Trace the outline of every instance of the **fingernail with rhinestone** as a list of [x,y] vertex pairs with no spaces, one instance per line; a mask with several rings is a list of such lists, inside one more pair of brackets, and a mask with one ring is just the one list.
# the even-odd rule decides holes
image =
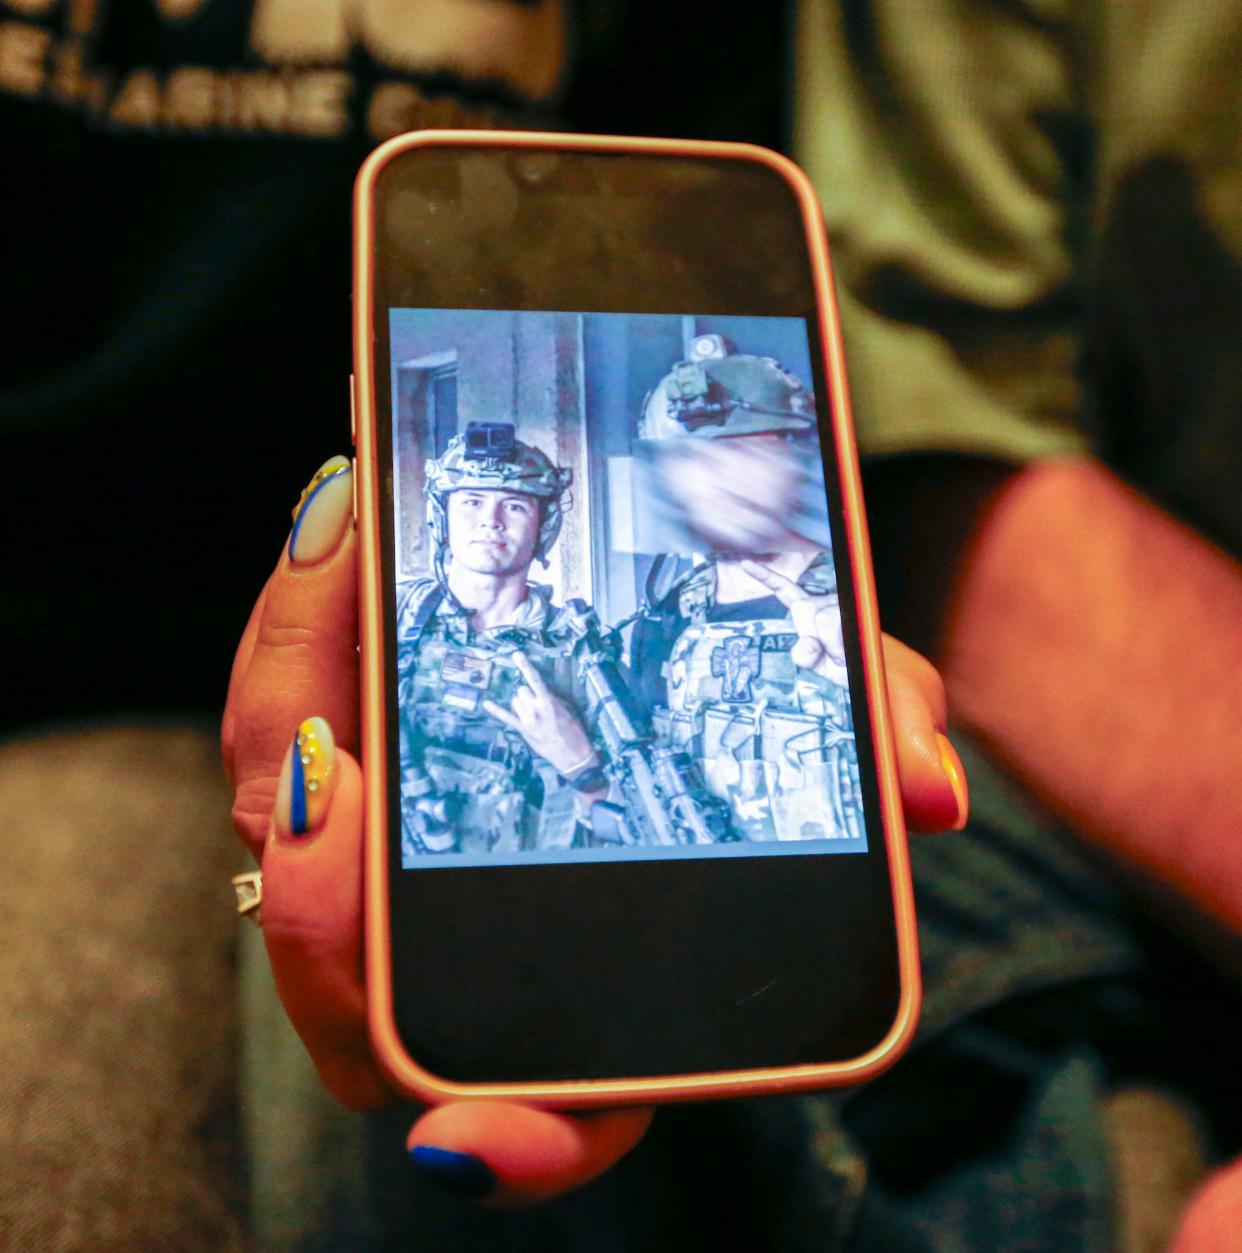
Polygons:
[[285,834],[299,837],[314,833],[321,825],[327,813],[335,783],[335,743],[330,727],[322,717],[315,716],[307,719],[300,724],[286,758],[279,785],[277,806],[278,824]]
[[345,456],[335,456],[321,466],[303,492],[293,511],[293,523],[288,546],[290,558],[296,565],[312,565],[329,556],[338,546],[351,519],[353,505],[352,464]]

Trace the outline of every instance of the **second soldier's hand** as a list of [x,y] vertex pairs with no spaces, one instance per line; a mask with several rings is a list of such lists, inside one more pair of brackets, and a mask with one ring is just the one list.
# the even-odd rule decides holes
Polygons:
[[545,759],[561,775],[571,775],[599,761],[583,725],[568,705],[553,692],[525,654],[519,651],[512,654],[512,659],[527,685],[516,690],[508,709],[489,700],[483,702],[482,708],[505,726],[521,735],[532,751]]
[[812,593],[790,578],[758,562],[746,560],[740,564],[745,572],[772,592],[790,612],[794,628],[799,637],[791,653],[791,658],[796,666],[809,670],[842,687],[848,684],[839,600],[835,593]]

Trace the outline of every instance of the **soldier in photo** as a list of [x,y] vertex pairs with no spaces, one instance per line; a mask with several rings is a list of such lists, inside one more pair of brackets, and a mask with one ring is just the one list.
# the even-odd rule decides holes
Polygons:
[[397,643],[404,865],[428,853],[500,854],[572,847],[581,841],[592,801],[609,793],[602,760],[579,712],[584,707],[564,615],[552,604],[550,588],[528,580],[532,563],[545,560],[559,533],[573,472],[555,465],[541,450],[517,439],[513,424],[473,422],[451,440],[442,456],[426,462],[426,515],[432,538],[433,574],[398,586]]
[[635,685],[652,708],[656,741],[689,754],[709,795],[728,806],[732,838],[755,841],[864,839],[858,770],[835,574],[827,525],[813,396],[801,381],[770,358],[740,353],[726,337],[706,334],[695,339],[690,358],[676,363],[646,397],[639,434],[650,459],[656,494],[677,517],[692,546],[710,557],[656,596],[636,625],[630,648]]

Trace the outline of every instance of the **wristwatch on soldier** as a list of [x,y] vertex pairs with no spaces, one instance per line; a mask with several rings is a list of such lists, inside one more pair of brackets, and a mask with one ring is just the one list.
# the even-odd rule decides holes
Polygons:
[[584,764],[561,777],[571,788],[581,793],[592,793],[604,790],[610,785],[603,764],[594,757]]

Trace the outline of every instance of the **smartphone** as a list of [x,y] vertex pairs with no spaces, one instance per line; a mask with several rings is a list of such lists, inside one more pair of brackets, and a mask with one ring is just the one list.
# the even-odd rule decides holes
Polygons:
[[920,996],[913,904],[855,446],[823,222],[807,178],[783,156],[747,145],[510,132],[417,132],[388,141],[365,162],[356,184],[354,390],[366,807],[366,953],[370,1027],[375,1053],[395,1087],[422,1101],[487,1096],[569,1108],[795,1091],[862,1081],[893,1062],[913,1035]]

